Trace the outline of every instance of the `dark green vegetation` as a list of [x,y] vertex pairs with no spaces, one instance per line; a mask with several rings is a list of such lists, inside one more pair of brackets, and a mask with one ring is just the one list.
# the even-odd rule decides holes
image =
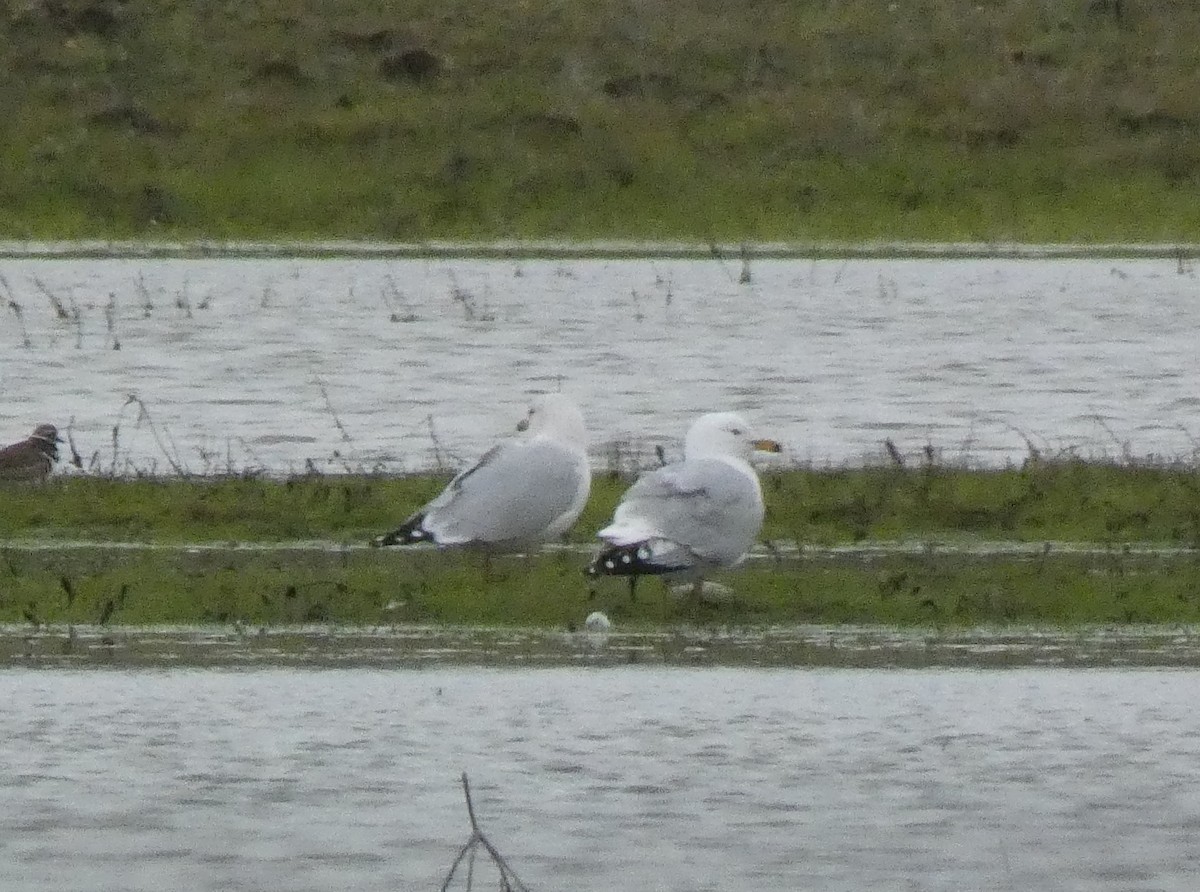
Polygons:
[[301,0],[171,3],[148,0],[13,0],[0,20],[0,64],[10,87],[0,92],[0,236],[23,238],[159,236],[255,237],[490,238],[893,239],[1073,241],[1200,240],[1200,6],[1190,0],[870,0],[621,2]]
[[[973,470],[937,466],[783,470],[765,475],[767,550],[719,580],[735,588],[733,599],[706,605],[678,599],[655,580],[642,581],[634,601],[620,579],[590,583],[581,575],[595,531],[606,520],[626,482],[606,474],[597,479],[587,511],[571,535],[576,548],[546,551],[531,559],[404,549],[373,550],[360,547],[439,490],[445,479],[430,475],[401,478],[312,476],[288,480],[63,478],[41,487],[14,487],[0,493],[0,584],[0,622],[65,623],[242,622],[253,626],[310,623],[472,623],[569,628],[597,608],[623,624],[770,624],[794,622],[866,622],[950,626],[992,623],[1200,622],[1200,473],[1186,466],[1037,461],[1019,469]],[[59,539],[208,545],[203,549],[28,548],[21,544]],[[1016,554],[972,554],[961,547],[996,540],[1043,544]],[[888,542],[917,543],[910,553],[875,554],[838,548]],[[334,543],[324,550],[287,547],[303,539]],[[233,549],[235,543],[277,543],[270,549]]]
[[[767,509],[763,540],[833,545],[874,540],[965,542],[984,540],[1092,543],[1113,546],[1134,541],[1200,549],[1200,473],[1193,466],[1073,461],[1035,461],[1021,468],[986,470],[933,465],[921,467],[796,468],[765,473],[762,477]],[[116,479],[103,477],[62,476],[41,487],[9,487],[0,491],[0,540],[55,539],[176,543],[285,542],[312,540],[359,545],[395,524],[442,489],[447,477],[429,474],[402,477],[313,475],[285,479],[217,477]],[[570,535],[575,543],[591,543],[630,481],[609,474],[597,474],[586,512]]]
[[621,579],[589,583],[581,572],[587,556],[571,551],[550,552],[528,561],[521,557],[496,558],[486,564],[476,555],[360,549],[340,551],[120,551],[108,549],[41,551],[10,548],[0,553],[0,622],[42,624],[243,623],[250,627],[324,623],[383,625],[395,623],[494,625],[568,629],[580,627],[588,612],[602,609],[623,629],[676,623],[743,626],[797,623],[874,623],[947,627],[993,624],[1200,623],[1200,561],[1195,554],[1142,554],[1115,549],[1084,554],[1053,551],[1026,557],[985,557],[933,550],[907,555],[819,554],[768,561],[760,558],[721,578],[735,589],[731,598],[697,603],[674,594],[657,580],[642,580],[633,599]]

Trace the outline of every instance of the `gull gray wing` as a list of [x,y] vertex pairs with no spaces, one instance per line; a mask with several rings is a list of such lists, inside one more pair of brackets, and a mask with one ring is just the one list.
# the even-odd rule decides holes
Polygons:
[[486,453],[476,465],[460,474],[426,507],[424,524],[440,544],[458,544],[473,542],[488,544],[529,543],[541,541],[557,522],[577,501],[580,489],[587,482],[576,455],[570,450],[549,440],[503,443]]
[[761,526],[763,515],[761,495],[756,479],[720,459],[700,459],[667,466],[644,475],[627,491],[614,515],[613,527],[645,528],[651,535],[680,545],[701,559],[724,564],[735,562],[751,545]]

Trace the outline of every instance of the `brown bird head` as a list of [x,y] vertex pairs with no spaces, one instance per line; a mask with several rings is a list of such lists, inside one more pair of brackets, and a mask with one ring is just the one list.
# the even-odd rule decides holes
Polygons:
[[59,437],[56,425],[45,423],[37,426],[34,430],[30,439],[56,444],[64,441]]
[[30,442],[39,449],[53,461],[57,461],[59,457],[58,444],[64,442],[59,436],[56,425],[45,423],[37,426],[30,438]]

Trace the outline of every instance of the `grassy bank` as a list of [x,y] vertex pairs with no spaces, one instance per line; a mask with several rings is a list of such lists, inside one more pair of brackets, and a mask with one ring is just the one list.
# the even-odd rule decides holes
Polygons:
[[592,610],[603,610],[623,629],[677,624],[759,626],[799,623],[857,623],[949,627],[1001,624],[1070,626],[1083,624],[1200,622],[1200,562],[1194,554],[1141,554],[1115,549],[1085,554],[1051,551],[1027,557],[972,555],[937,549],[906,555],[811,553],[798,559],[756,560],[720,578],[734,589],[731,597],[699,604],[679,597],[656,580],[643,580],[632,598],[623,580],[588,581],[582,573],[587,556],[570,551],[542,554],[535,559],[499,558],[485,566],[476,556],[430,551],[203,551],[29,550],[10,548],[0,553],[0,623],[69,624],[241,623],[250,628],[318,624],[388,625],[401,623],[487,625],[574,629]]
[[[1053,461],[993,470],[936,466],[914,467],[797,468],[768,472],[762,478],[767,509],[762,539],[831,546],[868,540],[1076,542],[1115,545],[1133,541],[1200,548],[1200,472],[1188,465]],[[400,477],[354,476],[304,476],[284,480],[257,478],[148,478],[60,477],[40,487],[9,487],[0,491],[0,540],[57,539],[173,543],[326,541],[359,544],[395,525],[440,490],[448,478],[431,474]],[[586,544],[606,521],[629,481],[607,473],[596,476],[587,509],[571,534],[572,541]]]
[[0,63],[20,88],[2,91],[0,149],[0,236],[22,238],[207,236],[212,237],[528,238],[861,239],[1200,242],[1200,142],[1199,7],[1192,3],[1100,0],[938,0],[801,3],[773,0],[731,8],[698,0],[630,4],[419,0],[400,7],[371,0],[164,4],[143,0],[21,0],[0,20]]
[[[677,622],[760,625],[796,622],[855,622],[950,626],[996,623],[1200,622],[1200,475],[1192,467],[1039,461],[1020,469],[898,468],[789,469],[764,477],[768,516],[759,557],[719,578],[736,589],[732,600],[700,605],[680,600],[655,581],[644,581],[634,600],[621,580],[587,581],[582,572],[595,531],[605,522],[627,481],[605,475],[596,481],[587,511],[570,538],[579,547],[484,562],[475,554],[359,547],[441,489],[444,477],[305,477],[288,480],[62,478],[46,486],[7,488],[0,506],[0,623],[233,623],[268,626],[301,623],[469,623],[571,628],[596,608],[633,627]],[[969,553],[960,546],[989,541],[1045,543],[1021,554]],[[141,550],[70,546],[67,540],[157,543],[176,547]],[[840,549],[856,543],[920,542],[909,554]],[[306,539],[333,543],[321,549],[288,546]],[[237,543],[273,543],[271,549],[235,548]]]

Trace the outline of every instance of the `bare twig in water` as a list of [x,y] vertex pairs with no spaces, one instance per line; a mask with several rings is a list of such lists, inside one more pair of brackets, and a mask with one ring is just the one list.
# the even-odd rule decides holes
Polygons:
[[7,298],[7,306],[17,319],[22,335],[22,346],[28,349],[32,347],[32,343],[24,320],[23,309],[20,304],[16,302],[6,278],[0,273],[0,284]]
[[22,346],[27,349],[32,347],[32,343],[23,317],[23,310],[20,304],[10,298],[8,302],[8,307],[16,317],[22,334]]
[[82,458],[76,447],[73,437],[73,432],[74,416],[70,416],[66,430],[67,438],[67,442],[71,453],[70,464],[77,468],[82,469],[83,465]]
[[655,274],[655,286],[665,291],[664,298],[664,305],[670,306],[673,299],[673,279],[670,274],[664,276],[653,263],[651,267]]
[[250,467],[243,468],[242,473],[243,476],[258,476],[266,472],[267,466],[261,457],[243,437],[238,437],[237,440],[240,446],[250,458],[253,463]]
[[117,310],[116,296],[115,292],[110,292],[108,301],[105,307],[105,315],[107,331],[109,335],[111,343],[112,350],[120,350],[120,341],[115,332],[116,308]]
[[176,308],[184,311],[187,318],[192,318],[192,308],[189,293],[189,282],[185,277],[181,290],[176,296],[175,304]]
[[121,410],[118,414],[118,418],[111,430],[111,438],[113,454],[111,464],[108,472],[110,477],[115,477],[119,454],[120,431],[125,407],[123,405]]
[[1121,441],[1106,420],[1098,413],[1093,413],[1093,419],[1097,424],[1110,438],[1120,451],[1121,459],[1128,464],[1134,461],[1131,444],[1127,441]]
[[140,299],[140,305],[143,311],[143,318],[150,318],[153,308],[153,303],[149,289],[145,282],[143,273],[139,271],[138,275],[135,281],[135,289]]
[[453,270],[449,270],[451,282],[451,295],[454,301],[461,304],[466,321],[473,322],[490,322],[495,321],[495,313],[486,304],[482,306],[478,303],[474,294],[468,289],[459,285],[457,278]]
[[73,296],[68,293],[69,307],[38,278],[34,276],[33,281],[36,288],[44,294],[50,302],[57,316],[61,320],[73,322],[76,330],[76,349],[82,349],[83,329],[81,308]]
[[465,318],[469,321],[474,321],[476,317],[476,304],[474,296],[470,291],[458,284],[457,277],[452,269],[449,273],[451,281],[451,297],[462,306]]
[[528,889],[479,827],[472,801],[468,778],[465,771],[462,775],[462,783],[472,832],[470,837],[460,850],[458,855],[450,868],[441,888],[441,892],[447,892],[460,865],[467,859],[466,890],[471,890],[474,877],[474,863],[477,849],[482,847],[492,861],[499,874],[501,892],[528,892]]
[[72,295],[68,292],[69,306],[57,295],[39,278],[35,276],[32,280],[34,285],[49,301],[58,319],[73,322],[76,329],[76,349],[81,349],[83,334],[81,309]]
[[893,464],[898,468],[903,469],[905,466],[904,458],[897,446],[890,438],[885,438],[884,443],[885,448]]
[[397,285],[393,277],[389,274],[385,277],[384,286],[381,290],[381,296],[389,312],[389,320],[394,323],[399,322],[414,322],[419,318],[412,308],[409,302]]
[[721,269],[732,284],[734,278],[726,264],[720,247],[715,240],[709,239],[709,246],[710,253],[715,260],[716,259]]
[[1025,463],[1036,463],[1040,461],[1042,457],[1041,451],[1027,434],[1020,428],[1007,421],[1001,421],[1003,425],[1021,437],[1025,444],[1028,451],[1028,455]]
[[189,477],[190,473],[179,457],[178,450],[172,439],[171,445],[174,450],[168,449],[144,402],[135,394],[129,394],[121,409],[118,419],[112,430],[113,450],[113,463],[112,472],[115,477],[119,448],[119,434],[121,419],[126,408],[131,405],[137,405],[138,413],[135,423],[135,427],[139,427],[143,422],[147,424],[158,447],[175,473],[182,477]]
[[750,252],[747,245],[743,243],[740,248],[742,265],[738,283],[743,285],[752,283],[751,261]]
[[35,276],[32,279],[34,285],[49,301],[57,317],[61,320],[70,320],[73,316],[68,310],[63,301],[44,284],[41,279]]
[[330,399],[325,385],[322,381],[318,381],[318,386],[328,411],[344,442],[352,442],[353,438],[348,433]]
[[427,423],[429,428],[430,438],[432,442],[436,467],[439,472],[444,472],[447,466],[446,457],[446,453],[437,435],[434,423],[433,414],[427,415]]
[[1200,437],[1193,435],[1189,429],[1181,423],[1179,423],[1174,426],[1183,433],[1185,437],[1189,440],[1195,453],[1200,453]]

